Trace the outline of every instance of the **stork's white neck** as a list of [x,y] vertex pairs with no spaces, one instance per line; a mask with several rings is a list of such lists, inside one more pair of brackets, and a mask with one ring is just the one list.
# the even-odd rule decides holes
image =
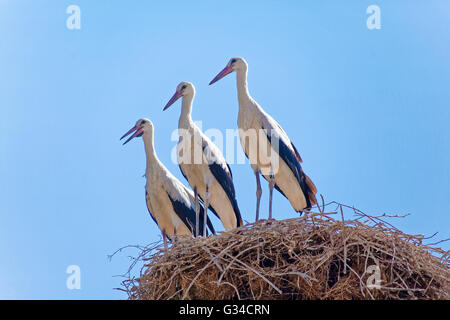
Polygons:
[[190,126],[192,122],[192,118],[191,117],[193,100],[195,95],[194,93],[190,93],[185,95],[182,97],[182,109],[181,114],[179,120],[179,128],[181,128],[188,129]]
[[149,132],[145,132],[142,137],[143,137],[146,155],[147,164],[146,169],[146,174],[147,178],[151,178],[150,177],[151,172],[158,172],[158,170],[151,170],[156,166],[160,166],[161,164],[156,154],[156,152],[154,146],[154,136],[153,131]]
[[239,107],[246,104],[251,99],[250,95],[248,91],[247,80],[247,70],[245,69],[240,69],[236,70],[237,89],[238,95]]

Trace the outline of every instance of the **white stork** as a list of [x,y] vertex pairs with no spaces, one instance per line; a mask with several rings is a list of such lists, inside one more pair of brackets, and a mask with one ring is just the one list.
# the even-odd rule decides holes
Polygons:
[[164,111],[182,96],[182,109],[179,121],[179,139],[177,156],[179,165],[182,173],[194,190],[194,194],[199,196],[204,203],[206,216],[207,209],[210,208],[219,218],[227,231],[242,225],[242,220],[236,198],[232,177],[232,173],[220,150],[215,146],[209,138],[201,132],[197,125],[193,122],[191,117],[192,105],[195,94],[195,88],[191,82],[182,82],[177,87],[175,93],[163,109]]
[[[236,72],[239,109],[238,116],[238,123],[241,145],[250,162],[256,176],[257,191],[256,220],[259,220],[259,208],[261,192],[259,173],[269,182],[269,219],[272,219],[272,201],[273,187],[281,192],[290,202],[293,208],[300,213],[311,208],[317,201],[315,195],[317,191],[315,186],[311,180],[303,171],[301,165],[302,160],[297,150],[282,128],[271,116],[267,114],[249,94],[247,84],[247,76],[248,66],[244,58],[231,58],[225,68],[208,84],[212,84],[234,71]],[[276,168],[274,168],[274,160],[260,150],[271,150],[271,156],[275,155]],[[257,141],[249,141],[248,138],[253,131]]]
[[[167,241],[166,237],[172,240],[174,235],[196,236],[200,233],[195,232],[194,227],[196,224],[196,206],[193,193],[180,182],[177,178],[172,175],[157,157],[154,147],[154,130],[153,123],[149,120],[144,118],[137,121],[136,125],[121,137],[121,140],[130,134],[133,133],[123,144],[127,143],[132,139],[136,137],[143,137],[146,152],[147,164],[145,175],[147,179],[145,189],[146,202],[149,213],[162,232],[165,247],[167,250]],[[208,217],[207,222],[209,229],[214,233],[214,229]],[[198,222],[203,226],[205,220],[202,214]],[[203,207],[199,206],[199,210],[203,213]],[[206,227],[203,233],[206,236]]]

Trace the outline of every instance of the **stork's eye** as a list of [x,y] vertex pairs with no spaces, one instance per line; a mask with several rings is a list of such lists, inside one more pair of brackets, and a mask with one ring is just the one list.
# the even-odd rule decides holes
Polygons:
[[187,85],[183,85],[182,88],[182,90],[186,89]]
[[237,60],[236,59],[232,59],[231,62],[231,64],[235,63]]
[[141,123],[141,125],[143,125],[147,123],[147,121],[146,120],[142,120]]

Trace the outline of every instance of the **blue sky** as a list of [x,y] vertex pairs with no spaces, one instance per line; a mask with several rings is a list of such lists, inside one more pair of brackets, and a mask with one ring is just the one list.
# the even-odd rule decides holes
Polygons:
[[[450,188],[450,89],[450,3],[446,1],[260,1],[176,1],[166,2],[107,0],[88,1],[0,0],[0,253],[0,299],[123,299],[126,295],[112,289],[119,286],[121,279],[112,276],[126,272],[130,250],[109,261],[106,256],[124,245],[149,243],[160,239],[159,231],[147,212],[144,199],[145,156],[142,141],[136,140],[122,148],[119,137],[144,115],[154,122],[157,153],[168,169],[186,184],[170,154],[175,142],[170,138],[178,122],[180,103],[163,113],[162,109],[181,80],[195,83],[197,91],[192,118],[202,121],[203,128],[232,129],[237,127],[237,102],[234,74],[209,87],[208,83],[225,65],[231,56],[243,56],[249,64],[249,90],[255,100],[282,125],[301,153],[305,169],[327,201],[336,200],[370,213],[412,214],[405,219],[392,221],[405,233],[430,235],[439,231],[437,240],[449,237],[450,220],[446,204]],[[255,180],[250,166],[231,164],[238,200],[244,220],[253,221],[255,212]],[[274,218],[283,219],[296,216],[286,199],[277,192],[274,197]],[[81,270],[81,290],[67,290],[66,267],[77,264]],[[68,30],[66,8],[74,3],[81,8],[81,30]],[[366,8],[373,3],[381,8],[381,30],[368,30]],[[268,190],[264,181],[261,213],[267,218]]]

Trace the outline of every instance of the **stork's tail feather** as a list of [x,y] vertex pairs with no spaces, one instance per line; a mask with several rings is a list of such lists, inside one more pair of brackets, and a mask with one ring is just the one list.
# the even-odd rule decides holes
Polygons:
[[243,222],[241,214],[236,201],[236,204],[234,208],[233,208],[235,212],[236,216],[237,227],[239,227],[243,226]]
[[209,228],[212,234],[215,235],[216,233],[214,228],[208,216],[207,221],[207,225]]
[[308,195],[311,206],[313,206],[317,204],[318,203],[315,194],[316,196],[317,191],[316,187],[310,178],[305,174],[305,180],[306,184],[308,187]]

